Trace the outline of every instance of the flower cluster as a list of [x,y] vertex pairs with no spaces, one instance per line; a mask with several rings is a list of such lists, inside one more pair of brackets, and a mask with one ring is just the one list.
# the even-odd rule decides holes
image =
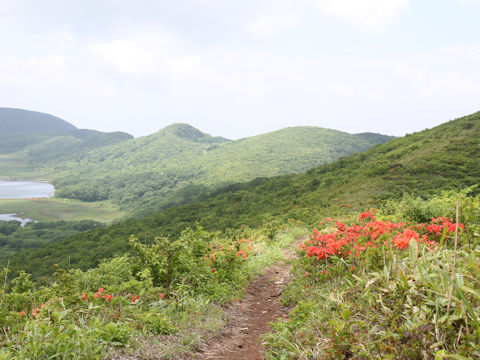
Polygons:
[[247,259],[252,248],[252,240],[241,238],[240,239],[227,243],[211,243],[208,251],[204,256],[204,258],[210,266],[210,271],[212,274],[216,274],[218,270],[222,269],[228,272],[227,268],[234,266],[240,261]]
[[[99,298],[104,299],[110,303],[112,301],[113,297],[114,296],[106,293],[104,293],[104,288],[99,288],[99,289],[94,295],[95,298]],[[83,294],[84,300],[88,299],[89,298],[84,295],[86,294]]]
[[363,213],[359,214],[358,221],[359,223],[363,221],[361,220],[368,219],[375,220],[376,209],[372,209],[372,211],[367,211]]
[[245,259],[247,258],[247,252],[244,250],[240,250],[238,251],[237,251],[236,255],[237,257],[242,256],[244,260]]
[[[38,307],[32,308],[32,315],[36,318],[41,310],[41,308],[46,304],[42,302]],[[19,314],[20,316],[20,313]]]
[[[345,258],[351,256],[357,257],[370,247],[377,247],[390,242],[394,246],[399,249],[404,249],[408,247],[411,240],[426,244],[432,247],[438,245],[437,242],[443,234],[448,235],[455,231],[457,224],[451,222],[451,219],[442,217],[432,219],[430,225],[422,224],[415,225],[403,223],[393,223],[389,221],[379,221],[375,219],[375,209],[359,214],[358,222],[362,224],[355,224],[351,226],[347,226],[341,222],[331,218],[326,218],[330,223],[334,223],[335,231],[322,234],[315,228],[312,235],[308,241],[299,246],[305,251],[305,257],[313,257],[319,260],[323,260],[335,255]],[[458,223],[458,229],[463,229],[464,225]],[[371,221],[365,222],[366,219]]]

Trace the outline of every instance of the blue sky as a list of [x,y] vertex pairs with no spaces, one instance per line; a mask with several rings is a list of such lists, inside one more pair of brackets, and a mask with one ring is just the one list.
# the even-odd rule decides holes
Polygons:
[[0,0],[0,106],[42,111],[61,117],[79,127],[109,131],[122,130],[137,136],[148,135],[173,122],[185,122],[213,135],[235,138],[249,136],[289,126],[308,125],[332,128],[354,133],[369,131],[395,135],[402,135],[434,126],[446,121],[480,110],[480,0],[201,0],[150,1],[100,0],[69,1],[61,0]]

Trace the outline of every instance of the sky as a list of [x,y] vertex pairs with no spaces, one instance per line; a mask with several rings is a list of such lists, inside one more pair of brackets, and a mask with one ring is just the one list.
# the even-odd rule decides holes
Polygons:
[[211,135],[236,139],[292,126],[316,126],[341,130],[352,133],[373,132],[399,136],[428,128],[480,110],[480,0],[134,0],[0,0],[0,106],[45,112],[62,118],[78,127],[106,131],[125,131],[137,137],[151,134],[172,123],[187,123]]

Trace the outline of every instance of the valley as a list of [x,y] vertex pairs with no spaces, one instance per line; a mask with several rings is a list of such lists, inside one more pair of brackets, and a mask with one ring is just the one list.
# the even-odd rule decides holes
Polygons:
[[[3,178],[39,174],[56,186],[54,198],[0,199],[0,212],[39,220],[23,227],[17,222],[0,221],[0,267],[6,280],[0,310],[0,325],[9,329],[6,345],[0,347],[0,359],[54,356],[57,351],[74,354],[72,343],[82,344],[80,358],[146,359],[191,358],[237,358],[299,359],[326,358],[460,358],[479,355],[478,338],[480,315],[479,281],[480,185],[480,113],[474,113],[426,130],[397,138],[376,134],[351,134],[314,127],[296,127],[234,141],[206,134],[186,124],[174,124],[150,136],[135,139],[126,136],[102,145],[110,135],[94,133],[94,146],[86,145],[93,133],[89,129],[84,140],[70,136],[26,138],[26,145],[1,155]],[[20,134],[1,136],[18,141]],[[58,151],[60,144],[75,151]],[[16,169],[14,159],[25,159]]]

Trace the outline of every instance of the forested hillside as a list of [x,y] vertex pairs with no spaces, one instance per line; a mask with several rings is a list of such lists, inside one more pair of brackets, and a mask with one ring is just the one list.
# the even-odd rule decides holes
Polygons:
[[285,174],[302,172],[312,167],[327,163],[344,156],[365,150],[376,144],[389,140],[393,137],[376,134],[361,134],[355,135],[333,130],[311,127],[296,127],[234,141],[207,135],[186,124],[174,124],[152,135],[94,151],[87,156],[57,168],[58,172],[67,174],[56,178],[57,196],[88,201],[110,200],[121,207],[139,215],[145,215],[163,208],[193,201],[203,194],[222,186],[261,177],[268,177]]
[[68,258],[72,267],[89,268],[97,265],[101,259],[129,251],[128,238],[133,233],[150,243],[156,235],[170,235],[175,238],[185,228],[199,224],[207,229],[224,231],[228,228],[270,226],[295,218],[311,225],[323,216],[354,211],[379,204],[388,199],[399,199],[407,193],[416,196],[425,197],[450,189],[457,190],[480,183],[480,165],[477,155],[480,151],[480,113],[475,113],[428,130],[408,135],[377,146],[365,152],[339,159],[333,163],[317,167],[299,175],[286,175],[268,179],[257,179],[249,183],[229,186],[204,197],[202,201],[174,208],[137,220],[129,220],[104,228],[81,233],[60,243],[47,245],[35,250],[23,251],[12,259],[12,266],[16,269],[25,269],[37,276],[53,272],[53,263],[65,266]]

